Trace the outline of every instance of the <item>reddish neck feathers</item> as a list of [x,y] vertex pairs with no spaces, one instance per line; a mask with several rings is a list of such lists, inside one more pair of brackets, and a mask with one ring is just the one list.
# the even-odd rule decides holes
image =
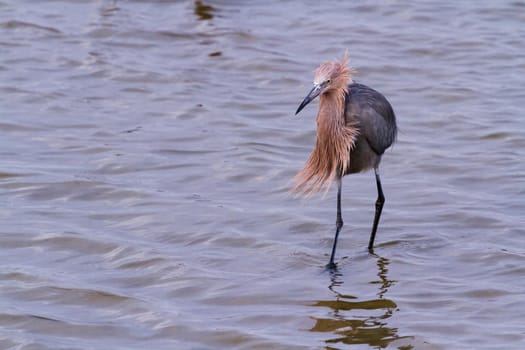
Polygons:
[[316,192],[325,186],[327,191],[336,177],[342,176],[349,165],[350,159],[349,155],[358,133],[357,129],[352,126],[346,124],[344,115],[345,107],[345,95],[348,89],[346,85],[337,89],[332,89],[324,93],[320,97],[319,110],[317,117],[317,135],[316,144],[309,158],[303,168],[295,175],[294,179],[298,182],[293,191],[299,191],[311,194]]

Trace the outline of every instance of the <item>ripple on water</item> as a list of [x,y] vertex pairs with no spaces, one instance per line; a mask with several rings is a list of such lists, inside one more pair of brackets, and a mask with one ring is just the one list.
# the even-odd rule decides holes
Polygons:
[[[0,115],[0,219],[0,251],[3,267],[0,275],[0,348],[12,349],[318,349],[473,349],[494,348],[521,349],[525,339],[522,323],[525,252],[523,248],[524,140],[522,111],[524,78],[522,2],[472,3],[357,4],[349,2],[270,2],[260,3],[192,1],[72,2],[47,1],[40,6],[3,0],[0,13]],[[345,47],[349,48],[357,80],[383,91],[395,108],[400,130],[397,144],[382,157],[381,172],[386,201],[373,255],[366,250],[376,195],[373,173],[348,176],[343,183],[343,227],[338,243],[336,272],[325,270],[334,236],[335,190],[305,199],[290,194],[291,179],[307,158],[315,141],[316,101],[297,117],[292,114],[310,87],[313,71],[319,62],[340,57]]]

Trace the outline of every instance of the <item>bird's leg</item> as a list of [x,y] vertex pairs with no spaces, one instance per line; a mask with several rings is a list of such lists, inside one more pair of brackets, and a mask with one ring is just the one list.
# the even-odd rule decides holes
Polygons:
[[342,182],[342,178],[339,176],[337,179],[338,190],[337,195],[337,211],[336,226],[336,230],[331,254],[330,261],[327,267],[331,269],[335,269],[336,267],[334,260],[337,242],[339,233],[343,225],[343,223],[341,211],[341,196]]
[[382,189],[379,173],[377,168],[374,168],[378,194],[378,197],[376,201],[376,207],[374,220],[370,238],[368,249],[371,252],[373,252],[373,246],[377,229],[385,199]]
[[342,178],[338,176],[337,183],[338,187],[337,198],[337,209],[336,226],[339,230],[343,225],[342,215],[341,208],[341,200],[342,182]]

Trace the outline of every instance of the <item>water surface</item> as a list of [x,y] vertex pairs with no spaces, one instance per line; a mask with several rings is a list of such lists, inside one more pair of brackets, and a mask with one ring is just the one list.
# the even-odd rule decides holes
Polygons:
[[[441,349],[522,349],[525,339],[525,247],[524,243],[525,181],[525,122],[521,107],[525,98],[525,3],[518,1],[444,3],[436,1],[407,2],[269,1],[0,1],[0,234],[0,349]],[[335,191],[305,200],[289,195],[290,180],[307,158],[315,140],[315,102],[295,118],[294,111],[310,87],[313,70],[322,61],[339,57],[348,48],[359,81],[384,92],[396,110],[400,131],[397,144],[384,155],[381,170],[386,202],[373,256],[366,251],[376,195],[372,172],[346,177],[343,186],[344,227],[339,240],[336,274],[324,271],[332,243],[335,218]]]

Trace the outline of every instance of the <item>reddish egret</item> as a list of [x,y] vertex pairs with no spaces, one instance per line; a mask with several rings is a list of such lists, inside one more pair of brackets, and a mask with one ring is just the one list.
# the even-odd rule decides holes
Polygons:
[[317,134],[315,146],[303,169],[298,172],[294,178],[298,183],[293,189],[305,193],[315,193],[325,186],[327,191],[333,181],[337,181],[337,206],[336,229],[330,260],[328,267],[335,268],[334,259],[338,236],[343,225],[341,210],[341,199],[342,177],[348,174],[356,173],[374,168],[378,195],[376,203],[375,214],[368,247],[369,251],[373,250],[374,241],[381,213],[385,199],[383,193],[378,168],[383,152],[395,141],[397,130],[395,115],[391,105],[383,95],[370,87],[352,81],[352,70],[348,66],[349,58],[346,52],[341,61],[327,62],[320,65],[316,70],[314,76],[314,86],[297,109],[296,114],[319,95],[319,108],[317,116]]

